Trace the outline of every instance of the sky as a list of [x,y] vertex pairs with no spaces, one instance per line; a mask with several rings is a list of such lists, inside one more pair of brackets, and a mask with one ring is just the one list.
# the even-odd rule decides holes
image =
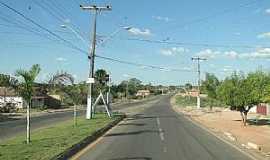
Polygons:
[[[212,73],[223,79],[234,71],[242,71],[246,73],[261,69],[268,71],[270,67],[270,0],[230,0],[222,1],[206,0],[202,1],[194,0],[146,0],[91,0],[1,0],[4,3],[23,14],[28,20],[6,7],[0,4],[0,73],[13,75],[17,69],[27,69],[34,64],[40,64],[42,70],[37,81],[46,82],[56,71],[65,71],[72,74],[78,82],[87,79],[89,72],[89,62],[86,55],[90,48],[93,20],[93,12],[81,10],[79,5],[93,5],[103,6],[110,5],[112,10],[99,13],[97,19],[97,45],[96,54],[102,56],[140,64],[140,66],[134,66],[110,61],[96,57],[95,69],[105,68],[111,75],[113,83],[117,83],[132,77],[136,77],[146,83],[169,85],[178,85],[188,83],[195,84],[197,76],[196,69],[196,62],[192,61],[192,57],[202,57],[208,59],[201,62],[202,79],[206,72]],[[166,68],[161,70],[147,67],[146,64]],[[35,24],[31,23],[30,18]]]

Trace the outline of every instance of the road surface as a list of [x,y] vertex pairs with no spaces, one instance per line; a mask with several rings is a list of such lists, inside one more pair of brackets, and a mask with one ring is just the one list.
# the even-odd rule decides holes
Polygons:
[[114,128],[101,138],[94,144],[91,144],[82,151],[73,157],[73,159],[88,160],[250,160],[251,158],[215,137],[206,131],[197,126],[181,115],[179,115],[172,110],[169,104],[169,97],[165,96],[152,106],[144,110],[141,114],[137,114],[127,118],[127,119]]
[[[66,112],[50,113],[40,116],[31,118],[31,129],[32,131],[43,127],[48,127],[48,126],[56,124],[56,123],[68,120],[73,119],[73,111],[64,111]],[[18,119],[20,120],[16,120],[4,122],[0,122],[0,142],[6,139],[11,138],[19,134],[23,134],[25,132],[26,128],[26,119]],[[113,110],[121,110],[122,109],[135,107],[139,105],[153,101],[159,98],[159,96],[155,96],[145,100],[130,103],[120,104],[114,105],[112,106]],[[78,116],[84,116],[85,112],[86,111],[82,110],[78,112]],[[103,110],[103,107],[99,106],[97,107]]]

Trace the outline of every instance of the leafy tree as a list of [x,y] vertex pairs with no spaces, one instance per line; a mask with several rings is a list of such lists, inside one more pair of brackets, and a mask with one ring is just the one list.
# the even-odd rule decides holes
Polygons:
[[0,74],[0,87],[4,87],[4,102],[6,102],[6,96],[7,90],[11,88],[16,89],[18,84],[18,80],[13,77],[9,76],[11,75]]
[[192,84],[188,83],[185,84],[185,89],[187,90],[191,90],[192,88]]
[[73,109],[74,107],[74,112],[73,116],[74,120],[74,126],[77,126],[77,106],[83,103],[84,99],[86,98],[85,95],[84,86],[80,84],[74,84],[72,85],[64,86],[63,89],[64,92],[68,95],[71,100],[72,98],[73,105],[74,105]]
[[213,105],[214,102],[217,97],[217,88],[219,85],[220,84],[218,79],[214,74],[206,73],[206,76],[205,81],[202,82],[202,88],[206,93],[210,102],[210,109],[212,109]]
[[74,122],[74,126],[78,125],[77,124],[77,107],[78,105],[83,103],[85,96],[85,85],[81,84],[74,84],[74,79],[72,75],[66,72],[59,72],[52,76],[52,77],[49,83],[53,85],[58,85],[58,89],[59,89],[67,95],[68,95],[69,99],[71,99],[72,100],[74,112],[73,111]]
[[227,105],[231,106],[231,109],[239,111],[241,115],[244,125],[246,125],[247,117],[247,115],[250,110],[253,106],[258,104],[262,102],[266,93],[267,93],[265,89],[269,83],[269,76],[264,73],[265,72],[260,71],[256,71],[256,72],[248,74],[248,76],[244,78],[243,74],[238,74],[234,73],[231,77],[226,78],[218,88],[218,94],[222,101],[223,100]]
[[18,89],[19,93],[27,103],[27,132],[26,141],[28,145],[30,142],[30,114],[31,102],[33,94],[33,88],[34,82],[36,78],[40,72],[41,70],[40,66],[37,63],[30,68],[30,70],[24,70],[20,69],[16,71],[16,76],[22,78],[22,82],[19,85]]

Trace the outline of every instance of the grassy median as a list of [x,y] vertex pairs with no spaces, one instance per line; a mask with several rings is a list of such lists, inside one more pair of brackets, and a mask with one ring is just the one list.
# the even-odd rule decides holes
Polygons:
[[31,137],[31,144],[26,145],[25,140],[25,135],[21,135],[16,137],[12,139],[7,140],[1,143],[0,144],[0,159],[7,160],[23,160],[27,159],[32,160],[45,160],[50,159],[55,156],[79,142],[96,131],[100,129],[117,118],[118,117],[110,118],[103,114],[96,114],[94,119],[90,120],[86,120],[83,116],[78,118],[78,124],[75,128],[73,125],[73,120],[57,123],[56,124],[46,128],[36,130],[36,131],[32,132]]

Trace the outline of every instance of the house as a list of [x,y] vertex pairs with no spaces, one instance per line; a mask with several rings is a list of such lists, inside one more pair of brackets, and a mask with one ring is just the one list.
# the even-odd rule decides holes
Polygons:
[[256,113],[263,115],[270,115],[270,105],[268,104],[260,103],[262,104],[257,105],[256,108]]
[[189,91],[188,90],[188,95],[192,97],[197,97],[198,95],[198,90],[194,89],[193,89]]
[[143,97],[143,98],[150,95],[150,91],[148,90],[138,90],[136,94],[137,97]]
[[11,104],[15,106],[15,108],[20,109],[24,108],[23,107],[23,98],[17,95],[14,89],[5,87],[0,87],[0,107],[2,107],[7,104]]
[[[32,107],[35,108],[45,107],[45,106],[49,108],[59,108],[61,105],[61,101],[58,95],[48,95],[46,91],[41,88],[37,87],[35,87],[34,90],[34,94],[32,98]],[[18,94],[14,89],[5,87],[0,87],[0,107],[2,107],[7,104],[11,104],[15,106],[16,109],[21,109],[25,107],[26,107],[26,103],[24,102],[23,98],[18,95]]]

